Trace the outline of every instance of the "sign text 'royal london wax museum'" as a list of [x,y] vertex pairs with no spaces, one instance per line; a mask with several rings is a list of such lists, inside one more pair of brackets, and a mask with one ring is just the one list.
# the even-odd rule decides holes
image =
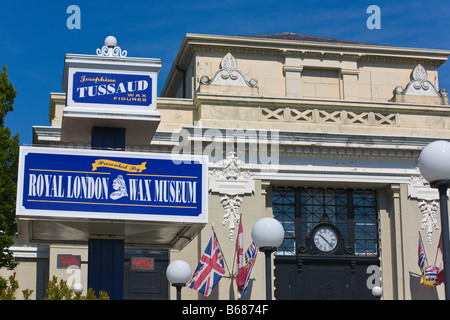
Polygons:
[[[23,174],[19,175],[21,183],[18,202],[21,203],[18,215],[27,214],[32,215],[51,216],[56,212],[72,218],[97,218],[110,219],[117,214],[125,220],[137,216],[141,219],[160,217],[177,217],[177,221],[183,217],[188,221],[192,218],[197,218],[206,214],[202,209],[202,174],[203,168],[201,163],[175,164],[172,159],[154,158],[136,158],[137,152],[126,157],[123,152],[115,152],[77,150],[74,155],[70,149],[58,149],[58,154],[51,148],[22,148],[21,152],[23,167]],[[207,222],[204,218],[200,222]]]

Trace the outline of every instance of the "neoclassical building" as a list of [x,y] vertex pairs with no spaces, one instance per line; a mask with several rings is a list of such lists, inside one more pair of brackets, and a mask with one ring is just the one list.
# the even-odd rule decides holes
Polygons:
[[[435,287],[424,286],[418,264],[418,238],[422,236],[429,264],[439,264],[441,260],[437,247],[440,234],[438,195],[422,178],[417,166],[418,157],[424,146],[437,139],[450,139],[450,109],[446,90],[439,87],[438,69],[447,59],[450,51],[396,47],[288,33],[247,36],[186,35],[176,56],[157,102],[160,122],[150,144],[126,145],[127,151],[181,154],[201,154],[209,156],[208,223],[182,250],[154,248],[127,248],[125,263],[135,254],[157,257],[153,274],[126,272],[125,298],[175,299],[175,293],[165,278],[165,268],[170,261],[185,259],[194,271],[214,229],[225,259],[227,272],[208,299],[238,299],[233,274],[236,270],[234,259],[238,221],[242,219],[245,247],[250,246],[252,225],[262,217],[275,217],[285,228],[285,239],[273,256],[273,297],[279,299],[373,299],[371,288],[378,284],[383,290],[382,298],[388,300],[443,299],[443,284]],[[43,296],[42,285],[53,273],[64,279],[71,276],[66,269],[57,268],[57,255],[78,255],[81,259],[81,282],[86,277],[87,247],[55,243],[19,245],[14,249],[17,259],[23,261],[16,270],[23,287],[35,288],[37,297]],[[61,141],[66,105],[65,93],[51,93],[49,117],[51,126],[33,126],[34,145],[91,148],[87,141]],[[244,299],[264,299],[265,277],[263,254],[259,253],[257,258]],[[319,228],[325,222],[337,240],[333,243],[319,243],[313,240]],[[206,299],[194,290],[184,288],[184,299]]]

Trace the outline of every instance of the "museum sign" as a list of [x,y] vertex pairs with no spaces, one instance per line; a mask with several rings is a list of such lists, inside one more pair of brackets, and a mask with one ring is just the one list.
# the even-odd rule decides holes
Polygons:
[[206,162],[203,157],[191,157],[182,161],[173,161],[172,155],[167,155],[131,152],[21,147],[17,205],[17,214],[93,218],[100,218],[177,221],[206,222]]

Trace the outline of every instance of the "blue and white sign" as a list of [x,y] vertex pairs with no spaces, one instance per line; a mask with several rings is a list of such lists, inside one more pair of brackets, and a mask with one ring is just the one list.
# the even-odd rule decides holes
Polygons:
[[92,219],[193,222],[207,223],[207,158],[203,156],[192,156],[186,157],[158,154],[115,151],[106,151],[29,147],[21,147],[20,154],[16,215],[68,218],[85,218]]
[[68,75],[67,96],[67,105],[73,107],[79,106],[84,107],[115,107],[138,108],[150,110],[156,109],[157,73],[149,72],[142,72],[121,70],[120,71],[84,68],[71,68]]
[[138,58],[119,58],[101,57],[85,55],[77,55],[67,54],[65,61],[63,79],[63,89],[66,93],[66,103],[67,107],[94,108],[110,108],[117,109],[122,107],[128,109],[146,111],[151,111],[156,110],[157,98],[157,78],[161,65],[160,60],[156,59]]
[[72,100],[76,103],[125,105],[142,106],[150,106],[152,103],[152,78],[148,75],[128,74],[78,71],[73,74],[72,89]]

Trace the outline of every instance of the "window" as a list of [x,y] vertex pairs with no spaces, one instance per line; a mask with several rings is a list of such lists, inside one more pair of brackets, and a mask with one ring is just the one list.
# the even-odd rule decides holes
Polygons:
[[376,201],[375,192],[366,190],[355,190],[353,194],[353,198],[355,237],[355,255],[376,256],[377,254],[377,230],[376,207]]
[[283,242],[276,253],[282,255],[295,255],[295,227],[294,223],[295,219],[295,196],[294,189],[278,189],[273,191],[273,212],[274,216],[282,225],[285,231],[285,237]]
[[273,216],[281,222],[285,230],[285,238],[276,255],[296,255],[296,246],[306,246],[306,239],[310,230],[320,221],[325,213],[329,220],[339,228],[346,246],[352,247],[355,255],[359,256],[376,257],[378,253],[378,245],[376,195],[375,190],[351,189],[317,188],[285,188],[275,187],[273,191]]

